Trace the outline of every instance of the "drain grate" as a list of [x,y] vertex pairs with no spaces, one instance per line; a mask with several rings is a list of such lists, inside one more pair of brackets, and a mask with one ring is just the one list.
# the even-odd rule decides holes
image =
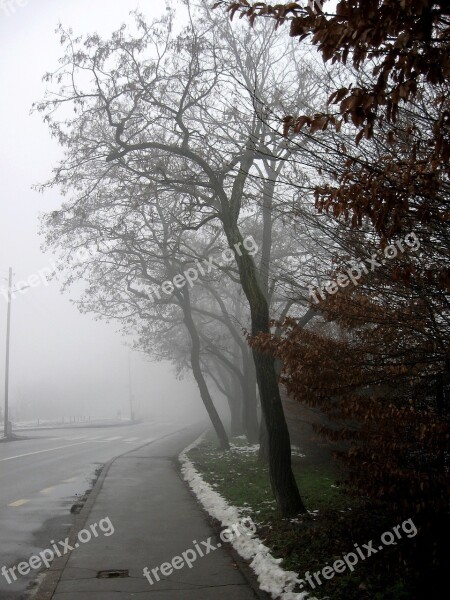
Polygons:
[[83,504],[77,503],[71,506],[70,513],[73,514],[80,514],[80,513],[83,508]]
[[127,569],[116,569],[112,570],[106,570],[100,571],[98,572],[96,577],[99,578],[125,578],[129,577],[129,570]]

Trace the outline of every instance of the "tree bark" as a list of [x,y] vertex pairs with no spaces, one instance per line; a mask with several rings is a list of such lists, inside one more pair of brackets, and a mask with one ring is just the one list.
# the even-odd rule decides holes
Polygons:
[[201,397],[219,440],[220,448],[226,451],[230,449],[228,437],[222,422],[213,402],[208,389],[207,384],[202,372],[200,358],[200,339],[194,322],[192,316],[189,297],[185,289],[182,295],[182,306],[184,318],[184,322],[188,330],[191,340],[191,365],[193,374],[199,388]]
[[230,410],[230,429],[232,437],[242,435],[244,431],[242,416],[243,408],[243,399],[242,388],[239,381],[237,379],[232,373],[228,373],[223,366],[219,364],[217,367],[217,372],[222,385],[216,382],[220,389],[227,399]]
[[259,441],[260,445],[258,455],[258,461],[262,463],[267,464],[269,460],[268,439],[267,428],[265,422],[264,415],[262,415],[260,426],[259,437]]
[[246,434],[249,444],[257,444],[259,440],[259,433],[257,409],[257,398],[256,387],[257,383],[256,378],[256,372],[255,367],[251,353],[246,353],[244,360],[245,390],[243,406],[243,421]]
[[[274,358],[270,355],[253,348],[253,355],[262,408],[266,423],[268,436],[269,462],[269,471],[271,486],[279,509],[283,517],[287,517],[306,512],[306,508],[300,496],[297,484],[292,471],[290,438],[279,391]],[[267,300],[260,288],[257,275],[257,269],[252,257],[245,252],[235,252],[239,270],[241,283],[250,306],[252,329],[252,335],[269,332],[269,310]],[[231,249],[242,246],[243,238],[231,213],[222,215],[226,235]]]
[[237,398],[232,395],[226,397],[227,398],[230,410],[231,418],[231,423],[230,428],[232,437],[240,436],[244,431],[242,420],[242,415],[241,404]]
[[306,513],[306,508],[302,500],[292,471],[290,438],[280,397],[273,358],[269,355],[254,349],[254,357],[256,369],[259,376],[261,400],[267,428],[267,437],[269,453],[269,472],[271,484],[277,503],[284,518],[299,513]]

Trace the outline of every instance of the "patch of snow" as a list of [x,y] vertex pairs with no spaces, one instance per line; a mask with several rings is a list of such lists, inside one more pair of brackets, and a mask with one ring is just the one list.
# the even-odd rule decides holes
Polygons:
[[295,456],[303,458],[307,456],[303,453],[301,451],[299,447],[292,445],[291,448],[291,453],[294,457]]
[[[249,535],[234,537],[230,542],[241,557],[250,562],[250,566],[257,576],[259,586],[262,590],[271,594],[272,598],[282,600],[316,600],[306,592],[297,593],[293,591],[296,584],[300,582],[296,573],[284,570],[280,565],[282,559],[277,559],[272,556],[268,547],[264,545],[258,537],[248,531]],[[187,455],[190,450],[198,446],[206,434],[202,434],[199,438],[182,451],[179,457],[182,475],[187,482],[201,504],[211,516],[219,521],[224,529],[240,522],[243,513],[236,507],[231,505],[207,483],[203,479]]]
[[256,444],[248,446],[242,446],[236,445],[231,443],[230,446],[231,451],[234,452],[245,454],[254,454],[258,453],[259,449],[259,444]]

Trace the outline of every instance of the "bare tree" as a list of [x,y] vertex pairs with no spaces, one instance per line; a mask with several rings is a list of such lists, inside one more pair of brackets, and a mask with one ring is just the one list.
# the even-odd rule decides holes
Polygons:
[[[269,331],[270,303],[269,266],[272,260],[272,233],[275,191],[292,150],[279,134],[280,122],[274,115],[274,108],[280,101],[282,86],[284,98],[291,71],[298,75],[299,62],[292,61],[293,45],[274,34],[270,26],[261,25],[256,36],[243,29],[236,32],[218,17],[216,22],[205,5],[187,28],[177,36],[173,32],[173,16],[170,11],[160,22],[149,26],[139,15],[136,19],[136,31],[128,36],[123,28],[106,42],[93,35],[83,43],[61,30],[66,50],[62,68],[49,81],[55,78],[62,84],[60,93],[39,105],[59,141],[67,150],[66,160],[56,169],[52,184],[61,186],[64,191],[77,194],[71,205],[76,216],[95,204],[113,186],[115,197],[124,192],[131,206],[147,201],[144,186],[152,184],[159,193],[171,193],[172,202],[181,210],[173,212],[176,226],[185,231],[198,231],[208,228],[221,231],[235,257],[239,281],[249,305],[252,335]],[[253,357],[263,413],[268,431],[269,469],[273,491],[282,514],[289,515],[305,511],[292,473],[289,435],[281,402],[274,360],[269,354],[253,349]],[[242,250],[248,219],[259,203],[261,185],[263,192],[262,252],[259,266],[250,254]],[[303,102],[306,96],[317,91],[312,74],[306,69],[302,85],[293,75],[292,104]],[[76,114],[64,121],[55,119],[55,112],[71,104]],[[191,327],[192,317],[190,303],[182,305],[186,326]],[[57,227],[50,234],[50,240],[62,243]],[[183,292],[181,300],[187,302],[188,293]],[[95,233],[101,241],[101,226]],[[140,265],[144,273],[148,266]],[[195,360],[196,370],[202,370]]]

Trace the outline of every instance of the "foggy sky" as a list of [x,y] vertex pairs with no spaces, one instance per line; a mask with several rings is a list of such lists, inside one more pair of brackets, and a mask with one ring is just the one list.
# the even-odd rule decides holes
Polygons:
[[[62,50],[55,30],[59,22],[73,29],[76,35],[97,32],[105,37],[129,18],[129,12],[138,8],[150,19],[164,11],[164,2],[160,0],[144,0],[139,3],[132,0],[22,0],[22,8],[12,0],[2,4],[0,0],[0,83],[1,132],[0,137],[0,290],[5,284],[9,265],[13,267],[15,280],[25,280],[51,266],[52,255],[43,253],[40,248],[43,240],[38,235],[38,214],[57,208],[62,201],[56,189],[41,195],[32,189],[33,184],[43,183],[49,178],[61,152],[38,114],[30,115],[31,104],[43,98],[45,86],[41,79],[45,72],[56,69]],[[11,367],[10,401],[12,406],[28,406],[29,418],[48,417],[51,410],[57,416],[82,415],[96,417],[115,417],[119,409],[128,417],[128,350],[115,325],[97,321],[90,315],[81,315],[70,302],[70,295],[61,295],[57,281],[45,285],[41,283],[16,296],[12,305]],[[167,364],[146,362],[134,352],[132,358],[133,384],[137,402],[175,409],[178,416],[204,412],[193,380],[178,382]],[[6,299],[0,293],[0,398],[3,406],[6,311]]]

